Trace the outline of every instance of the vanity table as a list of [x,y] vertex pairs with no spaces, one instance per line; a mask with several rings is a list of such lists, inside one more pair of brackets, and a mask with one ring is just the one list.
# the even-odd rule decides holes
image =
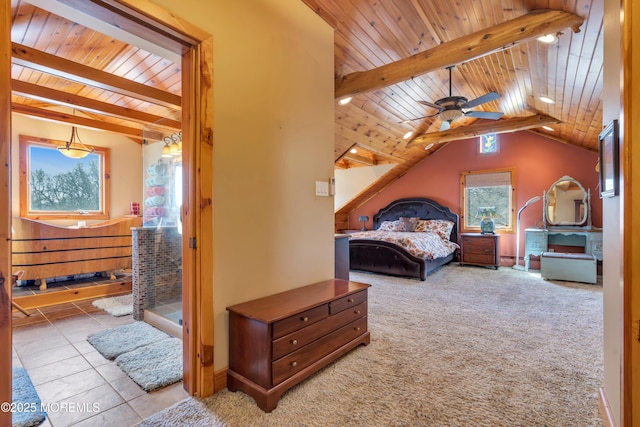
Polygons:
[[575,246],[583,248],[583,253],[594,255],[598,261],[603,261],[603,254],[602,250],[603,244],[602,232],[599,230],[588,230],[576,228],[551,228],[547,229],[537,228],[527,228],[525,231],[525,251],[524,255],[525,265],[525,271],[528,271],[530,264],[530,256],[540,256],[543,252],[547,252],[550,245]]
[[545,252],[549,251],[549,247],[555,245],[562,246],[579,247],[581,252],[587,254],[595,256],[597,260],[602,261],[603,257],[603,242],[601,229],[594,228],[591,224],[590,193],[576,180],[568,176],[564,176],[551,185],[548,191],[544,193],[543,214],[543,223],[541,228],[525,228],[525,249],[524,258],[526,271],[530,268],[530,256],[540,256]]

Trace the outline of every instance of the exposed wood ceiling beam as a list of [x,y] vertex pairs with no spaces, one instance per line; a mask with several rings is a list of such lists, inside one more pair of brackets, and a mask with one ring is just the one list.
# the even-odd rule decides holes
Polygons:
[[354,162],[370,166],[375,166],[378,162],[368,157],[355,154],[347,153],[342,158],[352,162]]
[[[176,44],[172,41],[167,41],[162,37],[154,38],[155,43],[141,37],[133,32],[129,26],[135,23],[128,23],[125,19],[117,20],[115,16],[99,9],[100,6],[84,0],[77,1],[63,0],[28,0],[30,4],[73,22],[82,23],[82,25],[114,38],[120,40],[149,52],[170,60],[176,64],[181,64],[181,56],[178,52],[182,52],[182,50],[177,50],[175,45],[171,50],[157,43],[162,42]],[[100,20],[90,13],[98,14],[98,12],[93,12],[89,7],[100,10],[100,16],[104,17],[108,15],[109,20]]]
[[[109,123],[98,120],[75,116],[60,112],[37,108],[15,103],[12,103],[12,112],[32,117],[44,119],[51,121],[67,123],[74,125],[118,133],[136,139],[136,142],[141,143],[143,138],[143,130]],[[148,136],[145,131],[145,138]]]
[[177,121],[108,103],[103,102],[90,98],[80,96],[34,84],[13,79],[11,82],[11,88],[13,92],[26,97],[69,107],[137,122],[177,130],[181,130],[181,123]]
[[583,22],[583,18],[573,14],[557,10],[546,9],[533,11],[514,19],[451,41],[443,43],[431,49],[371,70],[352,73],[341,77],[337,77],[335,83],[335,97],[338,99],[383,88],[410,79],[415,76],[438,70],[483,56],[501,50],[509,48],[533,38],[548,34],[554,34],[569,27],[575,32],[579,32],[579,28]]
[[462,126],[442,132],[434,132],[418,136],[407,144],[408,147],[419,144],[442,143],[451,141],[471,138],[490,133],[496,133],[496,134],[530,129],[547,125],[560,123],[561,121],[550,116],[541,114],[525,117],[518,117],[492,122],[487,122],[466,126]]
[[93,68],[44,52],[12,42],[12,63],[53,75],[134,98],[159,105],[179,110],[181,109],[181,97],[174,94]]

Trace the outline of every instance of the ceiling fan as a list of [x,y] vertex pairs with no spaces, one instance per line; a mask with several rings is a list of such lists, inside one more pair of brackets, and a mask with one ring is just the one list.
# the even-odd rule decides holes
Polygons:
[[451,77],[453,66],[446,67],[449,71],[449,96],[438,100],[434,103],[427,101],[416,101],[419,103],[439,110],[433,115],[423,117],[421,118],[432,117],[439,115],[442,121],[440,131],[444,131],[450,128],[451,122],[463,116],[494,120],[498,120],[503,116],[504,112],[495,112],[475,111],[470,109],[479,105],[498,99],[501,95],[493,91],[474,99],[470,100],[462,96],[452,96],[452,81]]

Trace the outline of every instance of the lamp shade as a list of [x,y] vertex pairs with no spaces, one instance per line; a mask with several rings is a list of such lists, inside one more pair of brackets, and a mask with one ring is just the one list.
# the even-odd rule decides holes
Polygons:
[[497,208],[493,206],[489,206],[491,207],[478,207],[477,211],[476,218],[496,218],[498,217],[497,212]]
[[370,219],[368,218],[370,217],[362,215],[364,216],[360,216],[359,219],[360,222],[366,222]]
[[83,158],[92,153],[94,149],[86,146],[82,143],[77,133],[77,127],[73,126],[71,136],[68,142],[63,146],[57,147],[58,151],[67,157],[77,159]]

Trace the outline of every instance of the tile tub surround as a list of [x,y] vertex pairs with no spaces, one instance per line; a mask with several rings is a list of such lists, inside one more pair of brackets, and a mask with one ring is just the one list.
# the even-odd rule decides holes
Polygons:
[[134,320],[144,320],[144,308],[151,309],[166,302],[172,302],[180,299],[182,292],[181,276],[182,272],[182,236],[178,231],[177,227],[137,227],[132,229],[132,268],[133,316]]

